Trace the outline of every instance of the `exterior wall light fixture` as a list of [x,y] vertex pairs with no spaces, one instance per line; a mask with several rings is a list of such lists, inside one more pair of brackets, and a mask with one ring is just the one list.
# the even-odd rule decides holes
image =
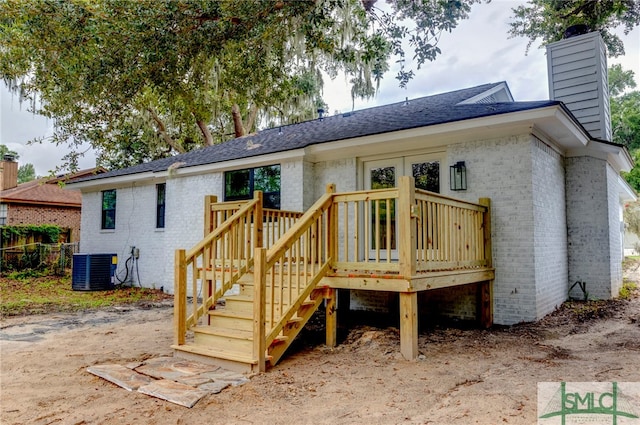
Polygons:
[[465,161],[459,161],[455,164],[450,166],[450,188],[452,191],[467,190],[467,179]]

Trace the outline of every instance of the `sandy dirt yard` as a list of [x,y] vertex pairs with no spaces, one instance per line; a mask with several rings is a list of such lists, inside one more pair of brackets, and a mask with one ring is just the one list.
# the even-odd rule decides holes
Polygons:
[[124,363],[171,354],[172,309],[168,306],[114,308],[98,312],[6,318],[0,325],[1,363],[0,388],[0,424],[408,424],[535,424],[537,416],[537,383],[544,381],[640,381],[640,297],[637,289],[628,301],[615,301],[596,307],[577,304],[563,307],[537,323],[485,330],[437,327],[423,332],[419,340],[420,360],[404,361],[399,354],[399,336],[396,328],[353,327],[339,346],[333,349],[309,342],[319,336],[309,336],[274,368],[242,386],[228,388],[219,394],[206,396],[190,409],[134,392],[129,392],[86,372],[87,366],[109,363]]

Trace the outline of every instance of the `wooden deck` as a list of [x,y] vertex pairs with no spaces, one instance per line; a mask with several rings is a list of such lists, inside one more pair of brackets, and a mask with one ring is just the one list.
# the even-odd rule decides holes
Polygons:
[[[485,327],[492,324],[492,285],[494,274],[491,258],[490,201],[486,199],[471,203],[416,189],[412,178],[400,178],[397,188],[335,194],[334,185],[328,185],[326,194],[305,213],[263,210],[260,192],[252,202],[217,203],[215,197],[207,197],[205,213],[205,239],[188,252],[176,250],[175,350],[211,357],[221,357],[231,362],[235,357],[253,371],[263,371],[268,363],[274,365],[316,309],[326,300],[327,345],[336,345],[336,289],[349,289],[399,292],[401,352],[408,359],[417,358],[418,324],[417,292],[475,283],[478,288],[478,318]],[[186,343],[188,329],[196,334],[195,343]],[[232,288],[239,288],[239,293],[231,294]],[[224,354],[225,346],[234,348]],[[222,320],[215,316],[232,318]]]

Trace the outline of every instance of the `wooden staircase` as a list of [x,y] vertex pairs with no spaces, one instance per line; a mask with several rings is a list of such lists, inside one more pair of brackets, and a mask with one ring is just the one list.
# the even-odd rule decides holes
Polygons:
[[[256,200],[242,206],[233,203],[236,212],[224,214],[225,220],[199,244],[188,252],[179,249],[176,254],[176,287],[175,320],[176,336],[173,348],[178,356],[214,363],[233,370],[252,373],[265,370],[267,365],[275,365],[324,300],[326,289],[316,286],[327,272],[330,261],[328,238],[322,223],[331,203],[322,199],[295,223],[288,218],[288,229],[268,250],[261,248],[263,223],[262,202],[259,192]],[[189,276],[191,281],[191,300],[186,296]],[[276,226],[272,215],[268,223]],[[203,264],[211,264],[215,266],[204,268]]]
[[326,300],[326,344],[334,347],[337,333],[336,289],[399,292],[400,334],[400,351],[406,359],[415,359],[418,355],[418,292],[469,284],[478,285],[478,317],[485,327],[492,322],[492,283],[495,275],[491,260],[491,234],[490,199],[482,199],[477,204],[414,188],[416,182],[410,177],[400,177],[398,187],[336,194],[334,185],[328,185],[326,193],[304,213],[262,209],[262,193],[249,201],[217,203],[214,196],[205,197],[205,238],[189,251],[178,249],[175,256],[174,349],[178,355],[211,362],[245,372],[260,372],[276,364],[322,302]]

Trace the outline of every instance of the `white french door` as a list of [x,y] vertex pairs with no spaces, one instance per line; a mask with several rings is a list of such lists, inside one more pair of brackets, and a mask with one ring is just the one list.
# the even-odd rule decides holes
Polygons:
[[[414,177],[416,188],[440,193],[441,169],[440,171],[441,155],[417,155],[402,157],[369,161],[364,162],[364,190],[382,189],[396,187],[398,182],[398,177],[406,175]],[[398,246],[395,215],[396,211],[396,200],[383,201],[376,202],[374,201],[365,213],[364,219],[368,224],[368,255],[370,259],[378,258],[382,260],[396,260],[398,256]]]

